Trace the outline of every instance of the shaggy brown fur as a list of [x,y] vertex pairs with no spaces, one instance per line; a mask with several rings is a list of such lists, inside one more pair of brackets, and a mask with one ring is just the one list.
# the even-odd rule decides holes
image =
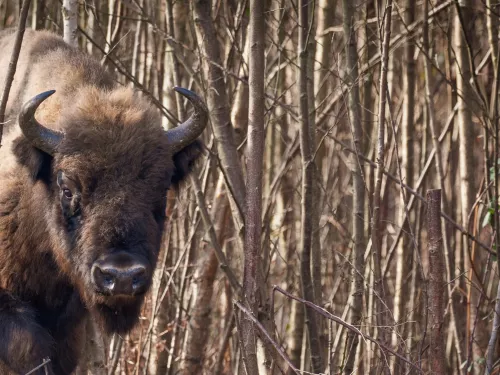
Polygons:
[[[109,332],[127,332],[137,320],[144,295],[129,297],[107,297],[95,292],[91,283],[90,268],[98,257],[119,249],[141,258],[150,265],[149,281],[157,259],[165,216],[165,194],[172,180],[180,181],[200,151],[197,141],[173,156],[166,141],[157,111],[131,89],[119,87],[108,73],[92,58],[70,47],[54,34],[27,30],[25,35],[16,75],[8,106],[9,121],[0,154],[0,373],[23,373],[41,364],[43,357],[50,357],[54,374],[70,374],[77,364],[81,338],[82,320],[88,313],[93,314]],[[66,135],[54,158],[33,147],[20,131],[15,120],[22,104],[34,96],[53,88],[57,92],[44,102],[36,112],[37,120],[49,128],[61,130]],[[14,39],[12,31],[0,32],[0,68],[0,88],[5,80],[5,73]],[[68,201],[61,189],[61,184],[70,188],[74,195]]]

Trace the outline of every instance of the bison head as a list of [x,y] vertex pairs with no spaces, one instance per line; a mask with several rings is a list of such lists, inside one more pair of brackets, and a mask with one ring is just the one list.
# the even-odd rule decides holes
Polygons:
[[58,113],[53,130],[39,123],[35,118],[36,109],[55,91],[45,92],[35,97],[24,105],[19,116],[19,125],[25,137],[17,143],[17,154],[22,163],[28,167],[37,182],[33,189],[40,189],[49,206],[44,213],[55,259],[65,275],[73,282],[87,308],[99,317],[109,331],[127,332],[137,320],[144,295],[150,285],[160,246],[165,217],[166,192],[172,182],[179,180],[200,152],[200,146],[196,140],[206,126],[207,110],[200,98],[189,90],[176,88],[177,92],[187,97],[194,107],[194,113],[187,121],[175,128],[165,132],[160,125],[160,118],[148,102],[129,89],[118,89],[108,93],[88,86],[79,93],[74,104]]

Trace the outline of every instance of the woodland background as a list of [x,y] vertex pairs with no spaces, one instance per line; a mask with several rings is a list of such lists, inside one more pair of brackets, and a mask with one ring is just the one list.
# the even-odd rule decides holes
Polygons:
[[[189,107],[170,88],[175,85],[190,88],[204,97],[210,110],[210,124],[204,133],[205,153],[192,176],[179,191],[169,191],[168,221],[155,281],[138,325],[129,335],[106,337],[89,319],[83,364],[77,374],[337,374],[500,373],[500,354],[496,336],[500,325],[499,240],[499,114],[498,107],[500,2],[493,0],[195,0],[31,0],[26,27],[53,30],[101,61],[125,85],[132,85],[149,97],[164,115],[164,127],[172,127],[185,117]],[[0,0],[0,28],[18,26],[21,1]]]

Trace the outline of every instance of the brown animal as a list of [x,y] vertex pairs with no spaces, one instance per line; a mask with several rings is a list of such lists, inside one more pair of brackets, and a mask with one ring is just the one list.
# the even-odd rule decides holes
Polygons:
[[[55,374],[70,374],[76,367],[81,346],[82,319],[88,314],[97,319],[108,332],[126,333],[135,324],[157,260],[165,218],[166,192],[170,185],[182,179],[200,152],[198,137],[206,126],[207,112],[205,105],[194,93],[184,89],[175,89],[190,100],[195,112],[186,122],[166,132],[162,129],[159,115],[150,103],[131,89],[122,87],[91,57],[65,44],[61,38],[48,32],[26,31],[8,107],[10,119],[0,152],[0,373],[25,373],[40,364],[45,357],[51,358],[51,371]],[[14,39],[13,31],[0,32],[0,88],[3,86]]]

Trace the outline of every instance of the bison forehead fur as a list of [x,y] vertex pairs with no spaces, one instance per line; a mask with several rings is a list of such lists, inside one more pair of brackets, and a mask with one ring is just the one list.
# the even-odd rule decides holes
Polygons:
[[[79,355],[84,318],[90,314],[108,331],[123,333],[131,329],[136,322],[157,261],[165,218],[166,192],[171,184],[182,180],[200,153],[200,143],[196,140],[206,124],[206,107],[195,94],[179,89],[194,105],[195,111],[190,119],[172,131],[164,132],[158,111],[145,99],[131,88],[120,87],[109,73],[90,57],[70,47],[54,34],[27,30],[7,108],[9,121],[0,154],[0,338],[0,373],[28,371],[49,356],[54,374],[68,374],[75,368]],[[0,60],[0,86],[5,82],[5,73],[14,39],[13,31],[0,31],[0,47],[4,53]],[[45,93],[41,99],[39,94],[55,88],[55,94]]]

